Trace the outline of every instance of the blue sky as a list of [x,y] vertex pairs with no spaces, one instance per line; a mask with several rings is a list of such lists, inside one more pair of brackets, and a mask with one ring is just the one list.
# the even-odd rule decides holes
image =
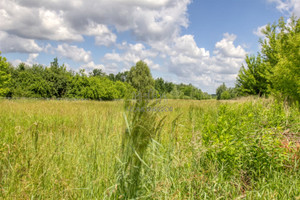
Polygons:
[[144,60],[150,68],[154,77],[163,77],[166,81],[190,83],[209,93],[215,93],[215,89],[223,82],[230,86],[234,86],[237,73],[244,60],[246,54],[256,54],[259,50],[258,38],[262,36],[260,32],[261,28],[267,24],[275,22],[282,16],[287,20],[292,13],[300,17],[300,0],[157,0],[98,0],[74,0],[70,1],[64,0],[24,0],[20,1],[0,0],[0,52],[14,65],[24,62],[30,65],[37,63],[47,65],[57,56],[60,64],[65,64],[68,68],[77,71],[82,68],[88,72],[95,68],[103,69],[107,73],[116,73],[120,71],[128,70],[139,60]]

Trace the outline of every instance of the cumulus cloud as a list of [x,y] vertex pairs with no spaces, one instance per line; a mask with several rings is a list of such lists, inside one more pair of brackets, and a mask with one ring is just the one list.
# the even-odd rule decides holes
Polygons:
[[[122,52],[120,53],[114,52],[105,54],[103,60],[106,64],[107,68],[110,68],[110,62],[121,63],[127,70],[139,60],[144,60],[152,70],[162,70],[159,64],[153,61],[159,57],[163,58],[164,64],[170,74],[174,74],[180,81],[187,83],[192,83],[201,88],[205,87],[212,93],[214,92],[215,88],[223,82],[231,85],[235,82],[236,76],[244,60],[246,53],[245,49],[240,45],[235,45],[234,42],[237,36],[233,34],[225,33],[223,39],[215,43],[215,50],[211,53],[204,48],[200,48],[195,41],[193,35],[187,35],[179,36],[170,41],[164,41],[152,42],[149,48],[140,43],[132,44],[123,43],[118,45],[118,49]],[[176,80],[168,80],[173,82]]]
[[0,19],[1,17],[0,26],[0,30],[5,31],[10,34],[13,34],[23,38],[34,39],[43,39],[63,41],[82,41],[83,37],[70,27],[68,22],[65,19],[65,15],[64,11],[58,9],[56,10],[50,10],[43,7],[37,9],[23,6],[19,4],[15,1],[1,0],[0,3]]
[[101,46],[101,45],[105,46],[109,46],[113,44],[115,44],[117,37],[111,30],[109,30],[107,26],[103,24],[96,24],[95,22],[89,21],[88,25],[87,26],[83,32],[86,35],[91,36],[95,36],[95,44]]
[[25,39],[14,35],[10,35],[3,31],[0,31],[0,51],[5,52],[3,53],[13,52],[30,53],[34,53],[42,51],[42,47],[39,46],[34,40],[30,39]]
[[35,64],[36,62],[36,60],[39,55],[38,53],[33,53],[29,54],[27,61],[27,63],[31,64]]
[[[201,88],[205,86],[212,94],[214,89],[223,82],[229,83],[229,85],[233,85],[234,82],[239,69],[244,60],[246,52],[240,45],[234,45],[234,41],[236,40],[236,35],[225,33],[223,39],[215,44],[215,49],[212,54],[203,48],[199,48],[192,36],[187,35],[177,38],[174,43],[164,47],[167,54],[166,56],[170,58],[169,65],[169,72],[176,74],[183,82],[192,83]],[[160,43],[159,46],[163,46]]]
[[108,63],[111,62],[116,62],[121,63],[128,69],[140,60],[144,60],[148,65],[151,69],[159,69],[159,65],[154,63],[151,59],[156,57],[158,53],[151,49],[147,49],[144,45],[140,43],[132,44],[127,44],[126,42],[119,45],[119,49],[123,52],[122,53],[118,53],[114,52],[110,53],[106,53],[103,58],[104,62]]
[[225,33],[224,36],[224,38],[220,41],[216,43],[215,47],[216,49],[215,54],[221,54],[226,57],[241,58],[243,58],[244,57],[246,53],[244,49],[239,45],[236,48],[233,43],[236,38],[236,35],[232,34]]
[[276,7],[280,12],[285,13],[292,14],[292,13],[299,17],[300,17],[300,1],[298,0],[267,0],[268,2],[275,3],[276,5]]
[[86,51],[82,48],[78,48],[77,46],[73,45],[69,45],[65,43],[64,44],[58,45],[57,49],[56,47],[56,52],[63,57],[71,59],[74,61],[78,62],[82,62],[87,63],[91,61],[92,60],[91,53],[90,51]]
[[105,69],[104,65],[99,64],[99,65],[96,64],[92,61],[88,63],[81,66],[81,68],[88,69],[89,70],[96,69],[100,69],[104,70]]
[[116,41],[116,35],[110,31],[106,25],[112,26],[118,31],[131,31],[137,39],[144,41],[148,41],[169,39],[179,33],[181,27],[187,27],[188,23],[187,14],[187,7],[191,0],[166,0],[152,1],[148,0],[144,1],[131,0],[125,1],[121,0],[113,1],[108,0],[98,1],[91,1],[75,0],[71,2],[66,0],[54,1],[38,0],[26,0],[20,1],[0,0],[0,15],[1,19],[0,26],[0,30],[8,32],[24,38],[35,39],[65,41],[83,41],[83,35],[91,35],[95,36],[95,42],[99,45],[109,45]]
[[175,40],[174,48],[172,48],[174,52],[174,53],[172,51],[172,54],[176,54],[175,52],[180,52],[190,56],[194,58],[201,57],[205,57],[209,56],[209,52],[207,51],[203,48],[199,48],[194,40],[194,36],[192,35],[184,35],[180,37],[177,37]]

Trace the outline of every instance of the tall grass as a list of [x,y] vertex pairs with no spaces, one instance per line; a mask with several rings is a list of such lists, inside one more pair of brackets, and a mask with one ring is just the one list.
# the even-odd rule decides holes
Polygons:
[[[166,103],[174,108],[172,112],[128,112],[124,113],[124,102],[105,102],[83,101],[74,102],[64,101],[18,100],[0,100],[0,199],[149,199],[296,199],[300,197],[299,166],[299,150],[296,143],[299,142],[300,114],[298,107],[288,106],[281,102],[261,99],[245,99],[234,101],[202,101],[170,100]],[[143,106],[142,102],[135,106]]]
[[129,106],[125,108],[128,112],[124,115],[124,119],[126,123],[126,128],[123,135],[119,162],[117,165],[117,192],[116,197],[124,199],[132,199],[143,195],[139,192],[143,187],[147,187],[141,181],[140,177],[142,170],[146,168],[147,169],[143,171],[152,170],[149,166],[145,161],[145,155],[148,147],[150,143],[154,141],[158,138],[163,125],[164,117],[158,120],[158,112],[156,111],[147,110],[147,108],[154,108],[157,102],[155,101],[151,103],[149,99],[139,99],[134,103],[127,105],[134,108],[128,111]]

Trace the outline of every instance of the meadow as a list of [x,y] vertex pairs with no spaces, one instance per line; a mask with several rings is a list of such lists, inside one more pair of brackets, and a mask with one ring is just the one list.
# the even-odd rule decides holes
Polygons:
[[[0,199],[300,199],[299,145],[300,129],[300,116],[299,105],[289,106],[273,99],[245,98],[244,99],[224,101],[210,100],[170,100],[161,103],[173,108],[150,116],[142,116],[143,121],[152,132],[147,137],[147,141],[142,138],[138,131],[130,132],[130,111],[124,109],[124,101],[101,102],[97,101],[37,100],[31,99],[8,100],[4,99],[0,100]],[[143,155],[133,152],[126,154],[132,146],[139,147]],[[152,131],[152,123],[157,125]],[[127,137],[133,137],[129,142]]]

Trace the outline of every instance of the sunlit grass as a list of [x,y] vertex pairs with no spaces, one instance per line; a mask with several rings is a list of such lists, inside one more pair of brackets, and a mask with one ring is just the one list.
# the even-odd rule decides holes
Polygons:
[[[215,101],[169,100],[163,103],[173,108],[173,112],[160,112],[156,118],[144,117],[143,120],[150,126],[166,116],[160,135],[156,140],[149,140],[143,151],[143,167],[139,173],[139,191],[136,195],[142,199],[232,199],[236,198],[259,199],[291,199],[299,197],[299,158],[295,157],[299,151],[294,147],[295,141],[290,143],[290,149],[283,148],[281,142],[283,132],[287,130],[299,138],[300,122],[299,110],[271,100],[251,99],[232,101]],[[122,160],[122,139],[128,126],[124,117],[124,105],[122,101],[108,102],[82,101],[24,100],[0,100],[0,198],[9,199],[84,199],[123,198],[127,195],[119,195],[118,181],[120,177],[116,168]]]

